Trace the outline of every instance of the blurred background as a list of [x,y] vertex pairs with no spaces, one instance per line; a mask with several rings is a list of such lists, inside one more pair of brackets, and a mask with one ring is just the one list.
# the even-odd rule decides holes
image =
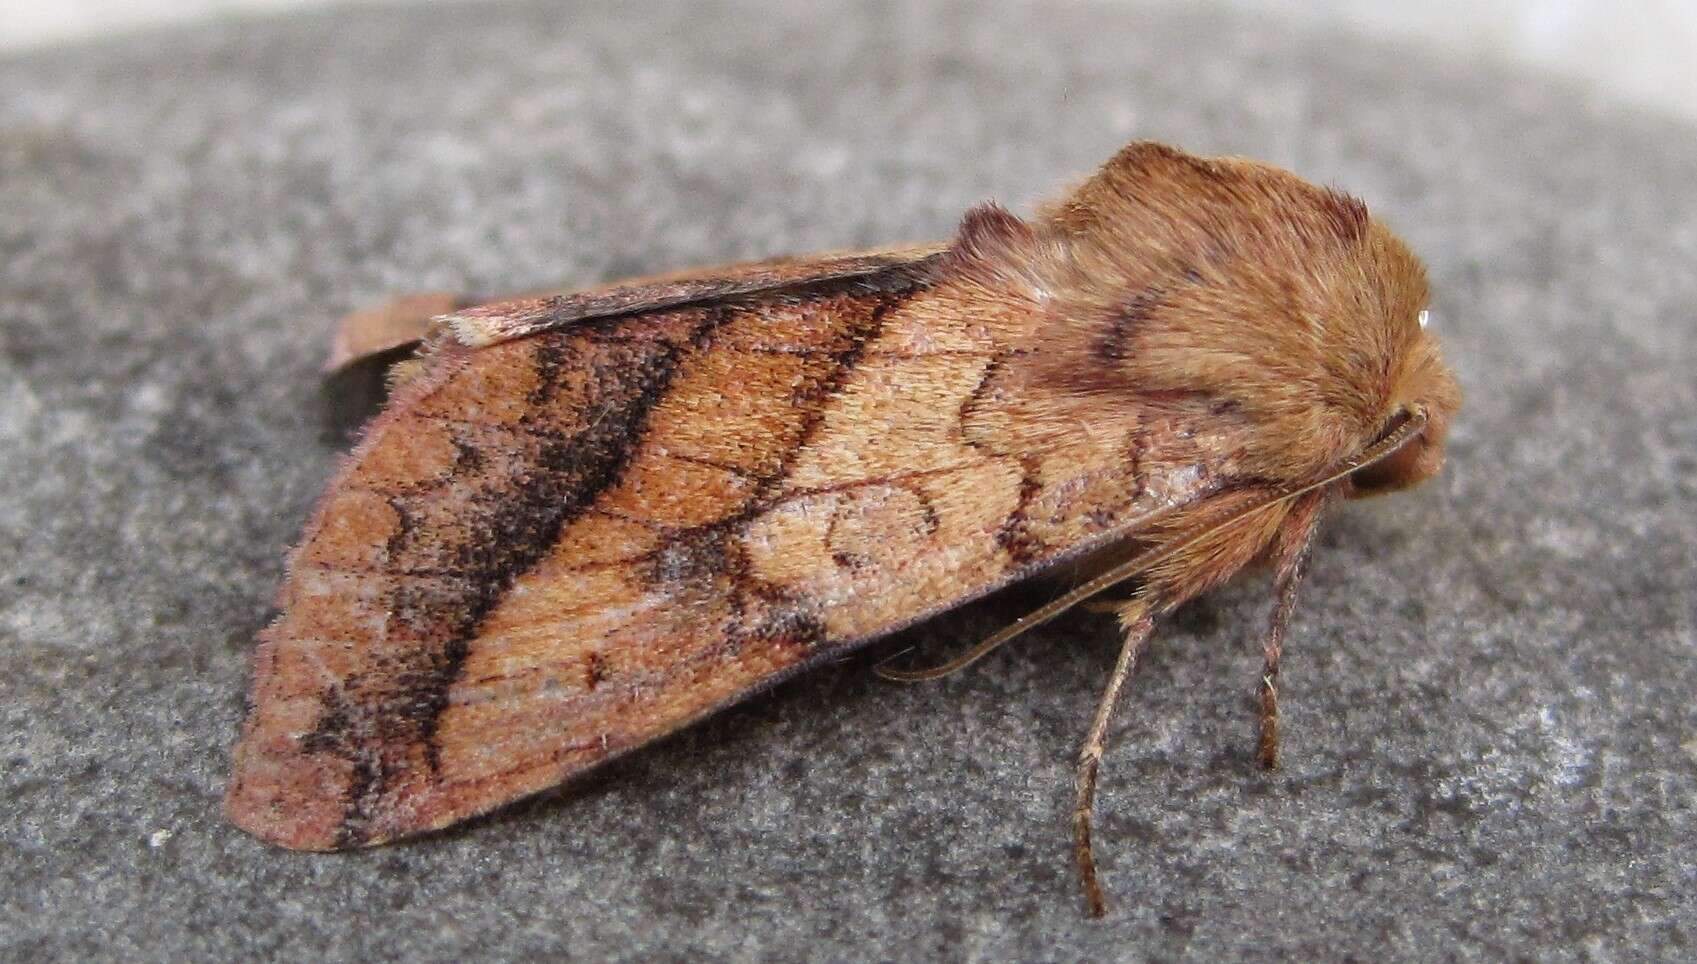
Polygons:
[[[1596,91],[1647,107],[1697,118],[1697,4],[1684,0],[1492,0],[1435,0],[1414,4],[1399,0],[1224,0],[1224,6],[1301,17],[1382,37],[1424,40],[1457,53],[1504,58],[1513,62],[1546,68],[1591,85]],[[366,0],[61,0],[52,4],[23,0],[0,0],[0,51],[117,33],[137,27],[302,8],[327,8]],[[408,0],[383,0],[387,5]]]

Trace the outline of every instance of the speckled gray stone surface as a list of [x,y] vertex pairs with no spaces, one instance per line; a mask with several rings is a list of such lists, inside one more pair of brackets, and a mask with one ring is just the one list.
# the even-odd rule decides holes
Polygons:
[[[536,953],[705,958],[958,958],[1691,956],[1697,936],[1697,596],[1697,129],[1599,103],[1548,78],[1227,15],[1124,4],[890,4],[870,6],[495,4],[237,22],[0,60],[0,954],[9,957],[375,958]],[[262,846],[223,823],[218,802],[248,680],[248,658],[290,543],[338,454],[315,369],[336,316],[400,290],[516,290],[772,253],[943,236],[967,204],[991,196],[1021,207],[1088,170],[1133,136],[1263,157],[1360,193],[1430,260],[1437,322],[1469,394],[1445,477],[1415,494],[1345,508],[1324,533],[1286,664],[1286,769],[1269,776],[1253,767],[1251,698],[1266,589],[1238,585],[1166,625],[1125,705],[1105,770],[1099,850],[1117,909],[1104,923],[1081,920],[1068,842],[1071,761],[1116,645],[1106,619],[1075,614],[946,683],[915,688],[877,682],[858,658],[810,675],[541,801],[430,839],[351,855],[299,856]],[[909,638],[937,654],[979,637],[1040,597],[1030,592],[944,618]]]

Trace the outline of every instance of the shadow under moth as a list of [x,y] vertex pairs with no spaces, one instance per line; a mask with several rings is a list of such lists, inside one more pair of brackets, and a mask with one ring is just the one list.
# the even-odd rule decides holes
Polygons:
[[1275,766],[1280,651],[1316,522],[1332,500],[1405,488],[1437,473],[1458,390],[1424,324],[1428,294],[1422,264],[1358,200],[1261,164],[1135,142],[1069,194],[1026,221],[991,203],[972,208],[949,243],[689,271],[574,293],[474,305],[427,299],[356,317],[338,347],[338,363],[421,337],[417,357],[396,367],[392,397],[335,475],[290,559],[277,619],[259,638],[249,719],[236,750],[226,809],[236,825],[281,846],[321,851],[377,844],[439,828],[546,789],[807,668],[1009,584],[1045,573],[1077,587],[940,669],[880,671],[904,680],[937,676],[1073,605],[1110,590],[1125,640],[1078,760],[1075,838],[1089,911],[1105,909],[1089,843],[1095,784],[1113,706],[1157,618],[1256,562],[1270,563],[1276,601],[1263,641],[1259,760]]

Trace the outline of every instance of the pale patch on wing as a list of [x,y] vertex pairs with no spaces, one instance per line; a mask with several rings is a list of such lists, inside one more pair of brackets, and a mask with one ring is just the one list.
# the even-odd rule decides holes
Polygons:
[[930,470],[982,459],[961,436],[958,412],[982,378],[990,358],[884,356],[869,358],[846,384],[789,473],[785,491],[813,490]]

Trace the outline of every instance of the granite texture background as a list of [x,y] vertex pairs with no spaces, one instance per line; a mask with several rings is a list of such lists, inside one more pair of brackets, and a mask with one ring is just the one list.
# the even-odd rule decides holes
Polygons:
[[[1689,956],[1697,939],[1697,338],[1697,128],[1618,107],[1546,77],[1226,12],[1110,3],[896,3],[869,5],[499,3],[349,11],[187,28],[0,59],[0,955],[10,958],[436,958],[545,952],[629,958],[1000,958]],[[1265,158],[1359,193],[1429,259],[1443,338],[1469,394],[1444,477],[1417,493],[1346,507],[1326,530],[1287,652],[1285,769],[1269,776],[1253,766],[1253,691],[1266,587],[1240,584],[1192,606],[1163,629],[1123,708],[1104,770],[1098,852],[1117,909],[1104,923],[1082,920],[1068,845],[1072,760],[1117,644],[1106,618],[1074,614],[948,682],[918,688],[877,682],[862,657],[811,674],[548,797],[431,839],[356,854],[306,857],[265,847],[224,824],[218,808],[256,630],[266,623],[283,556],[343,445],[315,371],[336,316],[403,290],[517,290],[766,254],[944,236],[968,204],[991,196],[1025,209],[1138,136]],[[1030,590],[945,617],[904,639],[939,654],[981,636],[1042,597]]]

